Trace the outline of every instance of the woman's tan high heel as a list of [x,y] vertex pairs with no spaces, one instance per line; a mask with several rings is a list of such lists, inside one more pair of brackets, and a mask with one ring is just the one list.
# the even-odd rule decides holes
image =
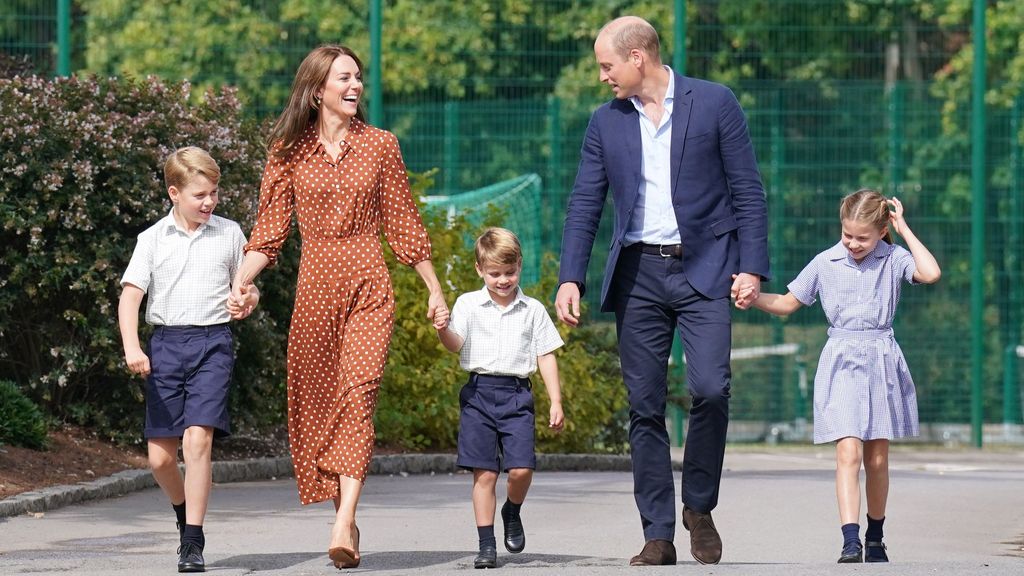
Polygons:
[[350,548],[342,546],[329,548],[329,556],[335,567],[339,569],[351,568],[355,568],[359,566],[361,558],[358,550],[360,536],[358,526],[355,526],[354,547]]

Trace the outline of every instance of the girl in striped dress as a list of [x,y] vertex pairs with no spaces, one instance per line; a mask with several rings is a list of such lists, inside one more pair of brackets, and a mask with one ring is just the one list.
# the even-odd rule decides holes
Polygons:
[[[739,308],[753,307],[782,317],[811,304],[819,297],[829,323],[829,338],[820,356],[814,387],[814,443],[836,442],[836,489],[844,543],[839,562],[888,562],[886,547],[882,539],[889,482],[888,465],[889,442],[894,438],[918,436],[919,430],[915,388],[902,351],[894,338],[892,324],[903,283],[936,283],[942,274],[935,258],[905,222],[903,206],[897,198],[888,199],[876,191],[863,189],[842,199],[840,209],[842,232],[840,242],[817,255],[788,286],[788,294],[755,293],[741,288],[735,296]],[[859,535],[860,491],[859,474],[862,463],[866,472],[867,524],[863,547]],[[903,237],[909,251],[892,243],[890,228]]]

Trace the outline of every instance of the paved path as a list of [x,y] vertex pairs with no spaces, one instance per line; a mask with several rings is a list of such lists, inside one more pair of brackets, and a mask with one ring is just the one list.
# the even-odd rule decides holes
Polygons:
[[[642,545],[642,534],[633,504],[631,475],[621,472],[539,472],[523,513],[529,542],[525,553],[510,556],[499,547],[499,571],[529,575],[579,574],[796,575],[1024,575],[1024,452],[981,453],[901,451],[893,455],[892,486],[886,533],[893,565],[836,565],[840,543],[830,451],[805,448],[767,452],[729,449],[720,505],[714,515],[725,542],[724,562],[717,566],[700,566],[688,555],[688,534],[679,526],[676,540],[681,562],[676,567],[630,568],[625,563]],[[176,536],[172,512],[157,489],[149,489],[118,498],[75,505],[34,516],[26,515],[0,520],[0,574],[153,575],[176,573]],[[356,572],[378,574],[471,574],[476,542],[469,496],[471,477],[464,474],[370,476],[360,509],[363,564]],[[292,479],[216,485],[206,527],[208,572],[224,576],[240,574],[336,574],[325,553],[333,513],[329,504],[299,507]]]

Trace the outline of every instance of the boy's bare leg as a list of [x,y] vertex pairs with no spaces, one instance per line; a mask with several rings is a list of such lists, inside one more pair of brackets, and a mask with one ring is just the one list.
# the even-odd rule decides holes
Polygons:
[[183,438],[183,453],[185,464],[184,492],[186,504],[186,523],[192,525],[202,527],[207,509],[212,482],[212,466],[211,462],[213,435],[213,427],[191,426],[185,430]]
[[514,504],[522,504],[525,499],[532,482],[533,470],[528,468],[513,468],[508,471],[508,475],[507,498]]
[[172,505],[179,505],[186,500],[186,496],[183,479],[178,466],[177,457],[179,438],[153,438],[148,440],[148,458],[152,473],[157,483],[169,498]]
[[336,519],[332,528],[329,548],[344,547],[349,548],[355,552],[355,558],[359,558],[358,549],[358,543],[356,535],[356,511],[363,484],[357,479],[345,476],[339,476],[339,493],[334,500],[334,504],[336,511]]
[[863,458],[863,442],[858,438],[848,437],[839,440],[836,445],[836,489],[841,525],[858,523],[860,504],[859,474]]
[[474,480],[472,494],[473,507],[477,526],[492,526],[494,522],[496,503],[495,490],[498,476],[497,472],[488,470],[474,469]]
[[878,520],[883,519],[885,515],[889,485],[888,455],[889,451],[889,439],[864,441],[864,464],[866,475],[866,487],[867,513],[869,517]]

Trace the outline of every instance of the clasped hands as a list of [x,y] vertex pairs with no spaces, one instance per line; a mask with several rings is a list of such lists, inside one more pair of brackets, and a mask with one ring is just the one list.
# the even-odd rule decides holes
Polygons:
[[746,273],[742,273],[732,275],[733,282],[730,293],[730,296],[736,307],[742,310],[749,309],[760,295],[760,288],[761,280],[759,276]]
[[260,297],[260,292],[252,282],[240,286],[232,291],[228,298],[226,306],[231,318],[235,320],[240,320],[249,316],[257,305]]

